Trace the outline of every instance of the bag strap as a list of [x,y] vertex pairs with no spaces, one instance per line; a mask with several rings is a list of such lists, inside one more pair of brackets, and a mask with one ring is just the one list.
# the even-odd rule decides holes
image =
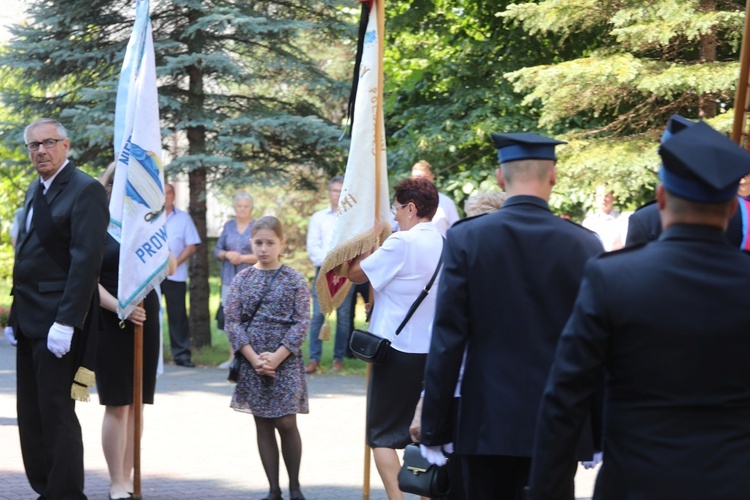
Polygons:
[[400,333],[416,310],[428,294],[442,265],[445,242],[445,238],[443,236],[443,245],[438,263],[430,280],[420,293],[420,294],[410,308],[406,316],[395,332],[394,338]]
[[259,300],[246,323],[249,326],[260,307],[263,301],[271,287],[272,284],[279,273],[284,266],[282,263],[282,266],[278,268],[274,274],[273,274],[271,279],[264,289]]

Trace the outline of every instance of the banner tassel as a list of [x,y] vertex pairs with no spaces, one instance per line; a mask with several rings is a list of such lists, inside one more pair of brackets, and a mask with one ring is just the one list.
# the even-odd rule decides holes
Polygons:
[[331,341],[331,329],[327,315],[325,321],[321,327],[319,334],[319,340],[324,341]]

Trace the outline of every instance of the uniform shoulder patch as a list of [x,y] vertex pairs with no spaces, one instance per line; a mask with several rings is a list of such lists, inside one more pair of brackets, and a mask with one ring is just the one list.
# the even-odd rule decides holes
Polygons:
[[466,217],[455,222],[451,227],[452,230],[452,228],[460,225],[470,221],[476,220],[489,214],[479,214],[479,215],[468,217]]
[[620,249],[607,252],[604,252],[596,257],[599,259],[619,255],[636,250],[642,248],[650,242],[643,242],[636,244],[632,245],[621,248]]

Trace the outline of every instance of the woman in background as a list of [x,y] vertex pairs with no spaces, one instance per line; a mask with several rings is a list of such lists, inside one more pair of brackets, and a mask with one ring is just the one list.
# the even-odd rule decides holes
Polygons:
[[[235,218],[226,222],[215,247],[214,256],[222,263],[221,274],[221,302],[217,316],[217,325],[220,330],[224,330],[224,313],[223,308],[232,280],[236,274],[247,267],[256,263],[257,259],[253,254],[250,240],[253,223],[252,214],[254,206],[252,197],[247,192],[238,192],[233,199],[233,206],[235,213]],[[221,368],[228,368],[235,356],[230,345],[230,355],[228,360],[218,366]]]
[[291,500],[304,500],[299,481],[302,445],[296,419],[297,413],[308,414],[308,398],[301,347],[306,338],[310,319],[310,296],[307,281],[300,273],[279,262],[284,241],[281,223],[275,217],[261,217],[252,228],[252,247],[258,262],[237,274],[230,287],[225,306],[226,330],[232,347],[241,360],[239,375],[231,403],[233,409],[254,414],[258,449],[269,484],[269,493],[265,500],[280,500],[282,496],[279,480],[279,450],[276,438],[277,430],[281,439],[281,448],[290,483],[289,487]]
[[[391,235],[371,256],[366,253],[350,262],[348,278],[354,283],[370,282],[374,291],[374,303],[369,331],[374,334],[391,339],[417,297],[430,280],[439,262],[443,244],[442,236],[431,220],[438,207],[438,191],[434,184],[426,178],[403,179],[394,188],[395,193],[392,211],[401,230]],[[426,359],[430,344],[434,313],[437,277],[434,286],[392,343],[386,362],[382,365],[372,365],[368,391],[366,418],[366,442],[372,448],[376,466],[390,500],[404,498],[398,486],[398,473],[401,466],[396,449],[402,449],[411,442],[409,428],[421,391]]]
[[464,211],[467,217],[473,217],[479,215],[495,212],[501,208],[508,195],[503,191],[497,190],[491,190],[489,191],[477,191],[470,195],[464,205]]

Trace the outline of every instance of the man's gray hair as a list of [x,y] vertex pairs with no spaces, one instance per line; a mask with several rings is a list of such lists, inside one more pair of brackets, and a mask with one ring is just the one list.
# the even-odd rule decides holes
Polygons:
[[24,144],[28,143],[28,135],[30,131],[38,126],[47,124],[52,125],[55,127],[62,140],[68,138],[67,131],[63,125],[58,121],[54,119],[48,118],[41,118],[36,120],[27,126],[24,130]]
[[333,185],[334,184],[339,183],[343,184],[344,180],[344,176],[338,175],[336,176],[335,176],[329,181],[328,186],[329,190]]

